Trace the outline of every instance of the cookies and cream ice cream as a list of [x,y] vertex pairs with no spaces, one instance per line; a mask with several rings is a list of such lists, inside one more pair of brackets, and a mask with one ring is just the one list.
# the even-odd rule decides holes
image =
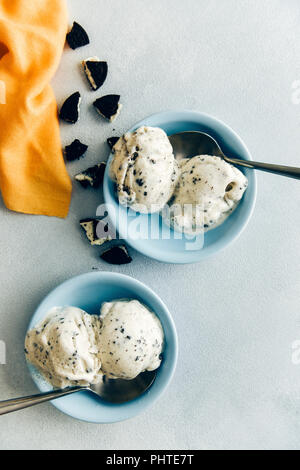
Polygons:
[[201,155],[189,159],[185,159],[180,162],[180,176],[172,198],[163,215],[165,221],[171,225],[175,230],[189,234],[194,234],[206,232],[222,224],[236,208],[248,186],[248,181],[242,172],[219,157],[205,155]]
[[50,310],[43,321],[27,333],[25,344],[25,352],[27,360],[35,366],[48,382],[55,387],[62,388],[75,385],[99,384],[105,375],[110,378],[133,379],[142,372],[159,368],[162,359],[161,354],[163,349],[164,335],[160,321],[153,312],[136,300],[120,300],[102,304],[101,315],[90,315],[78,308],[72,307],[57,307]]
[[99,343],[100,321],[98,316],[93,315],[89,315],[81,309],[73,307],[58,307],[50,310],[45,319],[27,334],[25,342],[25,351],[28,362],[31,362],[54,387],[63,388],[74,385],[85,385],[98,383],[102,380],[100,354],[99,353]]
[[133,379],[143,372],[158,369],[161,363],[164,338],[163,330],[160,322],[156,315],[145,306],[136,300],[120,300],[103,304],[100,317],[102,324],[100,335],[100,355],[102,366],[102,372],[106,375],[111,378]]
[[114,147],[114,157],[111,166],[111,174],[112,178],[117,184],[117,191],[120,204],[129,207],[138,212],[145,213],[150,213],[159,212],[169,200],[173,193],[176,183],[178,175],[178,166],[173,154],[173,149],[165,132],[161,128],[141,127],[135,132],[126,134],[118,141]]

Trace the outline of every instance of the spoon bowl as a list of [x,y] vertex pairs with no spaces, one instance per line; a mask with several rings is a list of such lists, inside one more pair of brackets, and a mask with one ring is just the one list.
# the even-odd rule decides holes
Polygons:
[[111,403],[117,403],[119,404],[128,402],[133,400],[138,397],[144,393],[151,387],[155,380],[157,374],[156,371],[147,371],[137,376],[134,380],[113,379],[109,379],[105,376],[100,384],[90,386],[89,390],[101,398],[101,399]]
[[225,155],[217,141],[207,133],[196,131],[186,131],[180,133],[174,134],[169,137],[170,142],[173,148],[175,158],[179,161],[185,158],[192,158],[199,155],[207,155],[220,157],[230,164],[263,171],[295,179],[300,179],[300,168],[266,163],[247,161],[237,158],[230,158]]
[[207,134],[202,132],[190,131],[178,133],[169,137],[170,142],[173,148],[175,158],[179,161],[186,158],[192,158],[199,155],[205,155],[218,156],[223,158],[223,153],[217,142],[212,137]]

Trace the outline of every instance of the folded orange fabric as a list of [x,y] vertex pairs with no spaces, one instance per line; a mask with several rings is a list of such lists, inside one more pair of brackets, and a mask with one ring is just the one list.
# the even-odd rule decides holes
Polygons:
[[61,146],[56,100],[49,83],[58,67],[64,45],[67,29],[67,8],[65,0],[1,0],[0,5],[0,186],[3,199],[7,207],[12,210],[25,213],[63,217],[67,216],[71,195],[71,183],[64,162]]

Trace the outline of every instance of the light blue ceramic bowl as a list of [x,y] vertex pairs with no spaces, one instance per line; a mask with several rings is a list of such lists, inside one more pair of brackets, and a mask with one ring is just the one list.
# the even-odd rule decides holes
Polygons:
[[[178,343],[176,329],[170,313],[160,298],[149,288],[140,282],[130,277],[115,273],[101,272],[103,273],[88,273],[68,280],[52,291],[42,302],[35,312],[29,325],[28,330],[33,328],[44,318],[46,313],[54,306],[73,306],[81,308],[91,314],[98,314],[102,303],[116,299],[127,298],[134,298],[145,304],[158,316],[163,326],[165,337],[165,343],[164,358],[161,366],[158,370],[155,382],[148,391],[133,401],[120,405],[111,404],[102,400],[88,392],[82,392],[52,401],[56,408],[70,416],[80,420],[95,423],[111,423],[125,420],[136,416],[156,401],[166,389],[172,378],[176,367],[178,352]],[[29,369],[34,381],[41,392],[52,390],[50,386],[43,379],[33,366],[29,365]]]
[[[223,225],[211,231],[197,239],[192,244],[190,239],[183,238],[178,240],[174,231],[171,231],[171,239],[169,235],[169,229],[162,221],[161,217],[151,218],[151,224],[155,224],[154,233],[159,233],[158,239],[151,238],[150,233],[149,215],[134,214],[131,210],[120,206],[116,196],[114,184],[109,176],[109,168],[113,155],[109,159],[104,179],[104,197],[109,217],[113,225],[119,233],[121,239],[125,239],[127,243],[138,251],[147,256],[163,262],[181,264],[198,262],[217,253],[236,240],[245,228],[251,217],[255,206],[257,189],[257,184],[255,172],[249,169],[242,169],[249,181],[249,187],[237,210],[229,217]],[[218,141],[226,155],[233,157],[239,157],[246,160],[252,160],[249,151],[238,135],[229,127],[219,120],[206,114],[192,111],[169,111],[153,115],[136,124],[130,131],[133,131],[142,126],[162,127],[168,135],[184,131],[202,131],[208,133]],[[127,232],[128,222],[133,222],[135,224],[130,223],[130,233]]]

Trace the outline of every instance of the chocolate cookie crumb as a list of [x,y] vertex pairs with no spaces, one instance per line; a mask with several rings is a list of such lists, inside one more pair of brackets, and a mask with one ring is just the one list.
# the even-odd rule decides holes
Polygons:
[[77,181],[85,188],[91,187],[97,189],[99,188],[103,181],[104,173],[105,173],[106,163],[102,162],[101,163],[87,169],[76,175],[75,176],[75,180]]
[[81,96],[79,92],[75,92],[75,93],[68,97],[63,104],[61,108],[60,113],[59,115],[61,119],[69,123],[74,124],[78,121],[79,117],[80,108]]
[[79,23],[75,22],[74,21],[72,28],[66,37],[67,43],[69,44],[70,48],[74,50],[80,47],[82,47],[89,44],[90,42],[87,32],[84,29]]
[[107,139],[107,143],[111,149],[112,151],[115,145],[118,141],[121,138],[117,137],[111,137]]
[[94,91],[98,90],[104,83],[107,77],[108,73],[108,66],[107,62],[101,61],[96,57],[92,57],[82,61],[85,74],[89,83],[91,87]]
[[112,122],[116,119],[120,112],[123,106],[119,103],[120,99],[120,95],[107,95],[97,99],[93,104],[99,114],[111,122]]
[[82,143],[77,139],[75,139],[70,145],[65,147],[64,153],[67,161],[72,161],[77,160],[83,157],[86,152],[88,148],[88,146]]
[[[86,236],[90,242],[92,246],[101,246],[105,243],[112,240],[111,236],[109,235],[103,237],[99,237],[97,233],[97,231],[98,225],[102,223],[101,221],[97,219],[90,218],[88,219],[84,219],[80,221],[80,225],[81,227],[84,231]],[[106,226],[103,227],[103,233],[108,232],[108,226],[106,231]]]
[[128,252],[126,246],[122,245],[118,246],[115,246],[111,248],[103,253],[102,253],[100,257],[106,262],[113,265],[123,265],[128,264],[132,262],[132,259]]

